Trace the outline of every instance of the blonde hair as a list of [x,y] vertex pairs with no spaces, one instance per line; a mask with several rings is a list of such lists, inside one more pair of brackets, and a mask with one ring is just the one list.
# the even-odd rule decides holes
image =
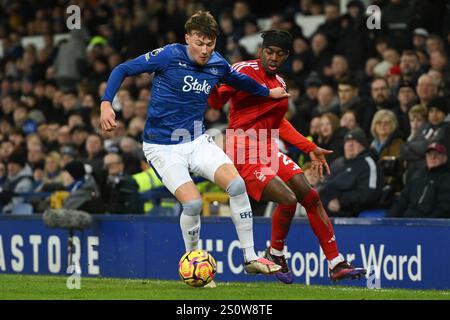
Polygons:
[[428,118],[428,109],[427,107],[423,105],[417,104],[410,109],[408,113],[409,120],[411,120],[415,118],[419,118],[422,120],[427,120]]
[[47,158],[49,158],[59,164],[59,163],[61,159],[61,157],[59,153],[55,151],[53,151],[49,153],[46,157]]
[[391,133],[395,131],[397,129],[398,125],[398,121],[396,115],[391,111],[386,109],[382,109],[378,111],[377,111],[374,116],[371,125],[371,133],[374,138],[378,138],[375,130],[376,124],[380,122],[383,118],[387,116],[388,117],[390,121],[392,126],[392,130]]

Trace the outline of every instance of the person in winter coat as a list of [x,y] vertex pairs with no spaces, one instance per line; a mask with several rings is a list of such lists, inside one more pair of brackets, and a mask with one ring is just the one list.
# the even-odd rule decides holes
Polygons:
[[336,160],[330,168],[332,173],[318,188],[319,193],[325,208],[327,208],[330,216],[353,217],[357,216],[360,211],[375,208],[382,191],[383,185],[383,178],[382,171],[373,158],[368,148],[368,143],[364,132],[361,128],[357,128],[348,132],[344,138],[344,156]]
[[62,208],[67,209],[82,210],[91,213],[100,213],[104,212],[104,206],[103,206],[99,196],[99,191],[95,181],[91,175],[87,175],[83,163],[75,160],[76,161],[69,162],[63,169],[62,173],[63,183],[66,189],[70,194],[64,202]]
[[405,141],[399,136],[397,128],[398,128],[398,123],[395,114],[389,110],[383,109],[378,111],[377,111],[373,119],[371,128],[371,132],[374,139],[371,144],[371,148],[375,150],[379,158],[380,159],[387,156],[392,156],[398,158],[400,154],[400,149],[401,145],[403,145]]
[[427,145],[427,141],[421,133],[422,129],[423,128],[428,125],[428,111],[426,107],[419,104],[411,108],[408,113],[410,124],[410,134],[405,144],[401,145],[400,157],[403,162],[406,169],[403,178],[404,185],[408,184],[413,179],[421,175],[425,172],[425,154]]
[[427,173],[414,179],[408,183],[390,210],[388,214],[392,217],[427,218],[450,218],[450,168],[448,162],[447,148],[444,145],[436,142],[433,142],[427,146],[426,159]]
[[404,169],[400,160],[400,148],[405,143],[398,130],[398,122],[396,116],[392,111],[385,109],[381,109],[375,113],[372,123],[371,132],[374,139],[371,144],[371,149],[374,150],[377,156],[377,162],[384,168],[386,183],[393,186],[397,192],[402,190],[402,177]]
[[0,200],[3,204],[3,213],[11,213],[15,205],[24,202],[25,198],[15,195],[18,193],[27,193],[33,191],[33,174],[31,168],[26,163],[26,158],[25,154],[15,150],[8,158],[7,163],[7,178],[0,193],[1,195]]
[[104,156],[103,161],[106,172],[106,177],[101,185],[101,196],[108,213],[121,214],[136,214],[143,213],[143,204],[140,199],[139,187],[135,180],[129,175],[124,173],[124,163],[122,158],[119,154],[111,153]]

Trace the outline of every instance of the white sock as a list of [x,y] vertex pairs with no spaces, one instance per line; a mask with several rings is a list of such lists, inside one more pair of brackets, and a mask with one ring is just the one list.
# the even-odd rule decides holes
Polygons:
[[236,196],[230,197],[230,201],[231,217],[236,229],[239,240],[243,251],[244,257],[245,262],[253,261],[259,258],[254,250],[253,229],[253,224],[252,211],[247,193],[243,193]]
[[270,254],[276,256],[282,256],[284,255],[283,251],[280,251],[271,247],[270,248]]
[[341,262],[345,261],[344,256],[343,258],[342,254],[339,254],[339,255],[331,260],[328,260],[328,265],[330,270],[334,268],[335,266]]
[[185,244],[186,252],[198,249],[198,244],[200,236],[200,232],[201,224],[200,215],[191,216],[182,213],[180,217],[180,224],[182,232],[183,238]]

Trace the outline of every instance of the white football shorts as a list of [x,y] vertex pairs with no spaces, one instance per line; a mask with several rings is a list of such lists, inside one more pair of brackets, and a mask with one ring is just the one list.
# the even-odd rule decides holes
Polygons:
[[144,154],[149,163],[151,164],[161,178],[163,183],[172,194],[183,184],[192,180],[190,173],[194,173],[214,182],[214,174],[219,167],[224,164],[232,164],[230,158],[215,143],[212,137],[206,134],[203,134],[195,140],[185,143],[171,145],[151,144],[144,142],[143,147]]

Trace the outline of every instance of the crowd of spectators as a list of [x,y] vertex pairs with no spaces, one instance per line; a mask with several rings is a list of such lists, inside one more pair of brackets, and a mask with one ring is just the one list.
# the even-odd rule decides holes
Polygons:
[[[113,102],[117,117],[117,129],[111,133],[101,131],[99,124],[99,104],[110,72],[117,64],[172,42],[184,42],[184,22],[196,10],[209,10],[216,17],[221,29],[216,48],[230,63],[257,58],[261,51],[260,20],[266,18],[267,27],[289,30],[294,38],[292,51],[281,72],[291,93],[287,117],[299,131],[320,146],[335,151],[328,159],[333,173],[322,181],[314,181],[331,216],[357,216],[360,210],[383,208],[395,217],[450,217],[450,187],[448,158],[450,153],[450,5],[445,1],[397,0],[349,1],[343,14],[337,1],[310,0],[267,2],[232,0],[210,1],[177,0],[119,1],[3,1],[0,7],[0,39],[3,49],[0,65],[0,201],[4,213],[14,212],[14,204],[27,201],[20,193],[66,190],[71,194],[84,189],[85,202],[76,205],[92,212],[122,213],[144,211],[132,196],[142,189],[135,176],[146,171],[152,181],[157,178],[146,163],[141,150],[141,139],[153,77],[147,74],[125,79]],[[294,18],[299,13],[305,16],[324,15],[325,21],[308,37]],[[227,124],[227,108],[222,111],[209,109],[205,115],[205,126],[223,129]],[[368,29],[365,12],[368,4],[377,4],[382,10],[381,29]],[[81,10],[81,29],[67,30],[65,9],[71,4],[79,5]],[[289,155],[303,165],[309,158],[289,145]],[[42,47],[22,42],[28,36],[42,36]],[[34,211],[42,212],[49,203],[34,200]],[[56,42],[54,35],[69,32],[68,38]]]

